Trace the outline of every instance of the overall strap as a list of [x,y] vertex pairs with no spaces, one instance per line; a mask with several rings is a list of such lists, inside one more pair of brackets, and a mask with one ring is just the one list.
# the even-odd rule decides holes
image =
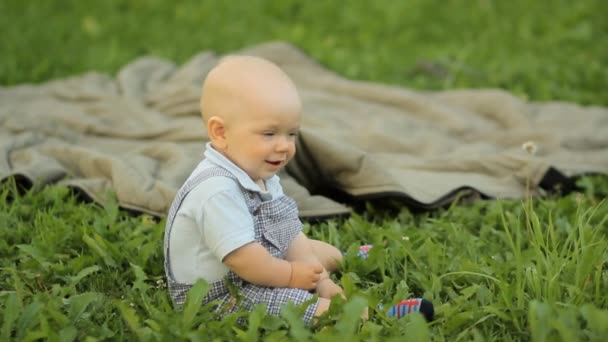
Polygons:
[[210,168],[204,170],[195,176],[189,179],[179,190],[175,198],[169,211],[165,227],[164,244],[164,255],[165,259],[164,266],[167,277],[171,282],[174,278],[170,267],[169,252],[170,245],[169,241],[172,228],[176,215],[183,201],[188,193],[203,181],[212,177],[222,176],[237,180],[236,176],[235,176],[227,170],[218,166]]

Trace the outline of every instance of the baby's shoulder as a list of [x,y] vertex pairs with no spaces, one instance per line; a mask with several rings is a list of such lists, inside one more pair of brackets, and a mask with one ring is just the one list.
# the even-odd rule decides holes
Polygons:
[[246,201],[236,180],[226,176],[215,176],[206,179],[200,182],[190,189],[184,198],[178,211],[181,215],[192,216],[197,216],[204,208],[213,207],[224,207],[229,208],[240,207],[247,207]]
[[207,201],[222,194],[229,194],[238,198],[242,197],[242,192],[239,184],[237,180],[228,176],[219,175],[207,178],[194,186],[190,192],[192,194],[196,194],[199,200]]

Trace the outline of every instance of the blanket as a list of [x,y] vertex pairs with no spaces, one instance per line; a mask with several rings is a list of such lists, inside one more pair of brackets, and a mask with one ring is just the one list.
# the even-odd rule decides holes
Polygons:
[[[347,79],[327,69],[290,44],[283,42],[269,42],[233,52],[264,57],[279,65],[295,82],[302,97],[304,109],[301,133],[297,142],[297,155],[280,176],[286,193],[296,199],[303,219],[349,214],[345,201],[390,198],[402,199],[410,207],[433,209],[447,204],[459,197],[514,198],[550,190],[577,175],[608,172],[608,108],[561,102],[531,102],[499,89],[460,89],[441,91],[419,91],[396,86]],[[25,185],[63,184],[78,190],[102,205],[112,193],[123,208],[159,216],[166,214],[176,192],[201,158],[207,137],[199,112],[200,89],[205,76],[221,57],[210,51],[203,51],[182,65],[151,56],[138,58],[125,66],[114,76],[92,71],[84,74],[39,84],[26,84],[0,88],[0,179],[5,180],[10,177]]]

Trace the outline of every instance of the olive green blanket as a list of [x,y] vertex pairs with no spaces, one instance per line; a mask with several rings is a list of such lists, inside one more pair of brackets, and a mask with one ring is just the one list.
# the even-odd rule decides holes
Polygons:
[[[326,69],[289,44],[272,42],[235,52],[263,56],[277,63],[294,79],[304,101],[303,127],[296,157],[281,176],[285,191],[298,201],[302,217],[320,217],[348,213],[349,209],[338,201],[358,199],[400,198],[413,207],[433,208],[452,202],[456,196],[477,196],[495,198],[520,198],[525,195],[528,180],[532,192],[542,192],[571,177],[585,173],[608,173],[608,108],[560,102],[533,103],[496,89],[418,91],[400,87],[346,79]],[[161,216],[165,215],[178,188],[201,158],[206,137],[198,109],[201,84],[207,72],[221,58],[212,52],[202,52],[180,66],[160,58],[142,57],[123,67],[115,77],[93,72],[41,84],[0,87],[0,178],[15,176],[16,181],[28,184],[64,184],[79,190],[102,204],[108,192],[114,192],[122,207]],[[530,153],[521,148],[526,141]]]

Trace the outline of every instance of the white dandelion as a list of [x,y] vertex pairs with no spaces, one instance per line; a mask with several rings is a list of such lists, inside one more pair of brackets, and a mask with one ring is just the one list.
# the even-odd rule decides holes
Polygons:
[[522,149],[525,151],[530,155],[534,155],[535,154],[537,150],[537,146],[535,142],[531,141],[528,141],[524,143],[523,142]]

